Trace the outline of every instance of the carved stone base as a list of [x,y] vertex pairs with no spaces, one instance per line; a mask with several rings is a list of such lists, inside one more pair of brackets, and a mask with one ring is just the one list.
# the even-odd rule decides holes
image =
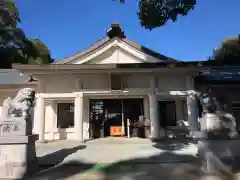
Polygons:
[[35,142],[38,138],[38,135],[32,135],[28,136],[10,136],[0,137],[0,179],[18,179],[29,176],[37,171],[38,165],[36,155]]

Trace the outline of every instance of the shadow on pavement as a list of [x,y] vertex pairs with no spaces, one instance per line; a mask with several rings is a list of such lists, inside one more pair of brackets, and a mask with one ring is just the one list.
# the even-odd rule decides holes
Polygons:
[[119,179],[134,180],[160,180],[158,179],[165,180],[177,180],[175,179],[184,180],[193,180],[197,179],[203,175],[203,173],[200,169],[200,164],[198,159],[196,156],[184,154],[176,154],[174,151],[180,150],[188,146],[193,143],[197,143],[191,139],[165,138],[160,141],[154,142],[156,143],[152,146],[158,149],[164,150],[165,151],[156,155],[142,158],[131,159],[126,161],[121,161],[107,166],[102,170],[107,178],[109,180]]
[[[183,148],[186,145],[188,145],[189,141],[180,142],[172,141],[166,141],[158,142],[154,145],[155,148],[167,150],[163,152],[156,155],[147,157],[130,159],[110,164],[90,164],[77,161],[73,161],[63,164],[59,164],[65,157],[74,152],[80,149],[86,147],[79,147],[68,149],[63,149],[54,153],[50,154],[40,158],[40,161],[46,160],[50,158],[56,160],[51,164],[56,166],[54,166],[44,170],[29,179],[36,180],[46,180],[44,179],[53,180],[61,179],[78,180],[92,180],[96,179],[101,180],[153,180],[173,180],[177,179],[190,180],[194,180],[198,178],[202,173],[200,170],[198,161],[196,157],[191,155],[183,155],[172,152],[174,150]],[[168,162],[164,163],[167,158]]]
[[[28,179],[35,180],[55,180],[59,179],[76,180],[144,180],[177,180],[192,180],[201,179],[205,175],[201,168],[199,159],[195,156],[191,155],[177,154],[173,150],[179,150],[190,143],[190,141],[177,142],[172,140],[168,141],[157,142],[153,147],[166,150],[156,155],[147,157],[139,158],[135,158],[114,163],[108,164],[90,164],[77,161],[72,161],[62,164],[58,164],[43,171]],[[61,162],[65,157],[81,148],[81,147],[76,148],[64,149],[43,157],[41,158],[56,158],[55,164]],[[163,161],[167,160],[167,162]]]
[[[93,167],[95,165],[93,164],[81,163],[78,161],[71,161],[71,162],[58,165],[55,166],[44,170],[31,177],[28,178],[28,179],[31,180],[52,180],[65,179],[74,176],[74,175],[82,173],[87,170]],[[27,180],[27,178],[26,178],[22,178],[22,180]]]
[[54,166],[60,163],[68,156],[72,154],[78,152],[76,151],[81,150],[87,147],[84,145],[79,145],[81,146],[77,146],[72,148],[65,148],[52,153],[46,155],[41,157],[38,157],[38,161],[40,165],[49,167],[50,166]]
[[164,139],[160,140],[162,141],[157,141],[153,146],[156,148],[167,151],[173,151],[180,150],[187,147],[188,146],[192,144],[197,144],[197,141],[193,139],[187,138],[189,139],[184,139],[180,138],[182,139],[174,138],[166,138]]
[[[173,180],[177,179],[181,180],[185,180],[189,179],[194,180],[199,178],[202,174],[199,168],[199,165],[196,158],[192,156],[188,155],[181,155],[167,152],[169,153],[162,153],[158,155],[152,156],[148,158],[140,158],[124,161],[118,162],[110,165],[106,167],[103,171],[108,180],[121,179],[128,178],[132,180],[148,180],[146,179],[153,180]],[[165,163],[164,162],[158,163],[157,161],[161,160],[167,158],[165,157],[173,159],[176,158],[184,160],[186,157],[189,161],[191,158],[192,162],[181,162],[179,159],[179,162]]]
[[[29,179],[38,180],[46,180],[44,179],[53,180],[61,179],[78,180],[126,180],[173,180],[177,179],[182,180],[194,180],[201,176],[201,172],[199,170],[199,166],[197,162],[181,163],[154,163],[154,159],[161,159],[162,156],[166,156],[164,152],[163,154],[158,155],[147,158],[138,158],[119,162],[111,164],[102,164],[100,165],[83,163],[76,161],[72,161],[68,163],[57,166],[44,171]],[[194,159],[194,157],[189,157],[186,155],[167,154],[167,156],[174,156],[176,158],[190,158]]]
[[[86,148],[85,144],[71,148],[65,148],[52,153],[48,154],[44,156],[36,158],[38,159],[38,161],[39,167],[37,172],[35,173],[41,175],[48,174],[51,176],[53,175],[51,174],[56,174],[58,176],[62,176],[65,174],[69,174],[67,173],[73,174],[73,170],[65,167],[68,167],[71,163],[76,164],[76,162],[68,163],[70,164],[67,163],[63,165],[57,166],[60,163],[68,156],[72,154],[77,152],[79,150]],[[79,162],[78,166],[78,170],[80,168],[85,169],[91,165],[84,164],[80,164]],[[24,174],[22,178],[21,177],[22,180],[27,179],[28,175],[29,174]],[[66,173],[65,171],[64,169],[66,169]],[[51,177],[47,178],[50,179],[50,178]]]

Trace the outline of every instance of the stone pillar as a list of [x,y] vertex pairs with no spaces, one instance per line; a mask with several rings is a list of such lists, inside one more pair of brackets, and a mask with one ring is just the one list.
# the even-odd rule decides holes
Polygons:
[[188,121],[190,133],[191,136],[192,132],[198,130],[198,105],[196,97],[193,95],[189,94],[187,98],[187,105]]
[[52,123],[52,127],[50,128],[52,128],[51,132],[52,140],[55,140],[55,131],[57,127],[57,113],[56,115],[57,104],[55,100],[52,100],[51,103],[51,113]]
[[151,120],[150,119],[150,114],[149,109],[150,111],[149,102],[149,98],[148,97],[144,97],[144,102],[143,100],[144,106],[144,115],[145,119]]
[[158,107],[157,103],[156,94],[150,94],[149,97],[150,114],[151,129],[151,133],[150,138],[153,139],[159,139],[160,137],[160,122],[158,116]]
[[83,94],[78,94],[74,101],[74,124],[75,134],[76,140],[83,141]]
[[34,113],[37,113],[37,121],[39,125],[38,129],[39,135],[39,142],[45,142],[45,136],[44,138],[45,134],[45,113],[44,98],[40,96],[37,98],[37,102],[36,104],[37,108],[34,109],[38,111]]
[[152,76],[150,79],[150,86],[149,103],[149,111],[150,115],[151,129],[151,133],[150,138],[154,140],[160,138],[160,122],[158,114],[158,108],[156,92],[155,93],[156,85],[156,80],[155,76]]
[[195,91],[194,77],[192,76],[187,76],[186,79],[186,86],[188,90],[189,93],[187,97],[187,108],[188,120],[190,135],[193,135],[193,131],[198,129],[198,105],[197,100],[193,92]]

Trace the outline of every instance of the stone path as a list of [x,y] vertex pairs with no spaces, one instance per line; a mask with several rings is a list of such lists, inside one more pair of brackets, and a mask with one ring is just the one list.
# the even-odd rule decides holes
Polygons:
[[197,148],[195,144],[191,143],[183,142],[159,143],[160,144],[153,143],[147,140],[137,139],[133,139],[129,140],[125,138],[115,140],[113,139],[107,139],[101,140],[91,141],[81,144],[76,141],[57,141],[44,144],[36,144],[37,156],[38,156],[41,164],[50,164],[69,163],[74,161],[78,161],[82,163],[90,163],[94,164],[99,163],[113,163],[121,161],[128,160],[139,159],[136,161],[147,162],[179,162],[188,161],[194,158],[197,152]]
[[70,180],[161,180],[194,180],[201,179],[202,175],[200,170],[198,164],[192,163],[174,163],[140,164],[132,164],[116,163],[118,164],[103,165],[103,164],[99,167],[89,167],[83,165],[75,166],[70,166],[66,165],[48,170],[38,174],[37,176],[30,178],[33,180],[55,180],[59,179]]
[[197,150],[196,144],[188,141],[163,141],[159,143],[154,143],[148,140],[135,138],[130,139],[122,138],[108,138],[104,139],[96,140],[84,143],[80,143],[76,141],[57,141],[36,145],[37,154],[39,161],[40,169],[38,173],[29,179],[32,180],[100,180],[173,180],[208,180],[219,179],[219,178],[211,176],[210,177],[202,172],[196,156]]
[[[177,141],[154,143],[148,140],[135,138],[130,139],[122,138],[107,138],[105,139],[95,140],[84,143],[80,143],[76,141],[56,141],[43,144],[37,144],[36,147],[40,168],[39,172],[34,176],[29,179],[32,180],[92,180],[172,180],[182,180],[209,179],[209,177],[203,176],[201,169],[196,157],[197,149],[196,144],[188,141]],[[210,179],[214,179],[212,176]]]

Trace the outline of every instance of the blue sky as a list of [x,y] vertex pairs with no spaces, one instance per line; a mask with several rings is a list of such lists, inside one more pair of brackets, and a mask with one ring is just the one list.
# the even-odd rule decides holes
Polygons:
[[147,47],[165,55],[178,59],[187,61],[204,60],[208,57],[224,38],[237,35],[240,29],[240,25],[238,22],[240,15],[239,6],[240,8],[240,0],[197,0],[197,5],[195,10],[191,11],[188,16],[180,17],[176,23],[169,22],[166,26],[151,31],[143,29],[139,24],[136,13],[138,4],[136,0],[126,0],[127,4],[121,5],[117,1],[109,0],[15,0],[20,12],[22,22],[20,26],[29,37],[35,38],[39,38],[50,48],[53,58],[60,60],[77,52],[83,50],[96,41],[104,36],[111,23],[116,21],[120,22],[121,26],[124,30],[126,35],[129,39],[134,40]]

